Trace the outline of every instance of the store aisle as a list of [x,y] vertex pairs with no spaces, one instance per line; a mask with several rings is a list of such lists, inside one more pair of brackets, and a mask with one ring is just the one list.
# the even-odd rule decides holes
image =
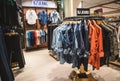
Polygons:
[[[58,62],[51,57],[49,55],[49,51],[46,49],[42,49],[38,51],[26,52],[24,52],[26,63],[26,64],[25,68],[20,70],[18,69],[14,69],[15,78],[16,80],[14,81],[71,81],[68,77],[70,73],[73,69],[72,69],[70,64],[65,63],[64,65],[59,64],[59,62]],[[97,80],[98,81],[119,81],[120,79],[120,69],[116,70],[118,69],[114,68],[103,66],[100,70],[96,71],[97,70],[93,71],[92,72],[92,73]]]
[[68,64],[60,65],[59,62],[58,62],[51,57],[49,55],[49,51],[46,49],[42,49],[38,51],[26,52],[24,52],[26,63],[26,65],[24,69],[18,71],[18,70],[16,71],[15,76],[16,81],[70,81],[68,77],[70,73],[72,70],[71,65]]

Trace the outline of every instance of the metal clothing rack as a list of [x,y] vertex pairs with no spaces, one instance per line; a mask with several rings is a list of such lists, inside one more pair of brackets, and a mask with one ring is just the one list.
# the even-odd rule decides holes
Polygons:
[[120,22],[120,19],[118,19],[109,21],[107,22]]
[[[70,73],[73,74],[75,74],[76,76],[74,76],[73,81],[81,81],[83,79],[83,81],[96,81],[93,77],[89,71],[87,72],[84,71],[84,66],[83,65],[79,66],[82,67],[74,73]],[[64,18],[63,22],[66,21],[74,21],[87,20],[105,20],[105,17],[103,16],[75,16],[71,17],[68,17]],[[82,70],[84,74],[85,73],[88,77],[89,78],[84,78],[85,77],[80,78],[76,77],[77,75],[77,73],[78,71],[78,75],[83,73],[82,72]],[[107,60],[108,63],[107,64],[109,65],[109,62]],[[80,72],[81,73],[79,73],[79,72]]]
[[69,21],[67,20],[72,21],[77,21],[85,19],[86,20],[104,20],[106,18],[103,16],[75,16],[71,17],[68,17],[64,18],[63,22],[64,21]]
[[[86,81],[90,80],[88,81],[96,81],[93,77],[89,71],[88,74],[86,73],[88,72],[85,72],[83,64],[79,67],[81,68],[75,72],[75,76],[74,75],[74,73],[72,73],[69,75],[73,74],[72,76],[74,77],[72,77],[73,81],[81,81],[83,79],[87,79],[84,81],[88,80]],[[102,16],[74,16],[72,17],[67,17],[63,19],[63,23],[65,21],[74,21],[85,20],[83,19],[88,20],[104,20],[106,18]],[[77,76],[77,75],[82,74],[82,73],[87,75],[88,76],[88,78],[83,78],[85,77],[79,78]],[[56,59],[55,56],[54,58]],[[78,73],[77,74],[77,72],[78,72]],[[79,72],[80,72],[80,73],[79,74]]]
[[51,43],[52,39],[52,30],[51,32],[52,29],[50,28],[56,26],[57,28],[59,24],[57,23],[51,23],[49,24],[48,25],[48,45],[49,55],[57,61],[57,56],[55,55],[53,55],[51,45],[52,41]]

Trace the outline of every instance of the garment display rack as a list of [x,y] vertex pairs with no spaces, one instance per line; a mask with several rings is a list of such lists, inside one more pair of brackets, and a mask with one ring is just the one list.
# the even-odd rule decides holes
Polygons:
[[[88,76],[92,73],[88,72],[85,72],[83,64],[81,65],[80,66],[79,70],[75,71],[74,71],[70,74],[70,78],[72,75],[72,80],[74,81],[89,81],[87,80],[92,81],[97,81],[93,78],[92,74],[90,77],[86,78],[82,77],[83,78],[78,78],[79,73],[80,74],[84,74],[84,73]],[[76,21],[85,20],[83,19],[88,20],[103,20],[106,18],[102,16],[75,16],[73,17],[66,17],[63,21],[63,22],[68,21]],[[52,56],[52,57],[56,59],[56,57]],[[77,77],[76,78],[76,76],[77,76]],[[90,80],[90,78],[91,78],[91,79]],[[83,79],[84,79],[85,80],[83,80]]]
[[58,25],[57,23],[50,23],[52,24],[48,24],[48,36],[49,34],[48,39],[48,45],[49,55],[56,60],[57,60],[57,56],[56,56],[52,54],[52,49],[51,51],[52,47],[51,49],[52,37],[52,33],[55,28],[59,26]]
[[120,19],[118,19],[109,21],[107,22],[120,22]]
[[74,16],[72,17],[68,17],[64,18],[63,22],[64,21],[69,21],[67,20],[72,21],[78,21],[84,19],[88,20],[86,19],[93,20],[104,20],[106,18],[103,16]]
[[[65,21],[79,21],[84,19],[89,20],[87,19],[92,20],[104,20],[106,18],[102,16],[74,16],[72,17],[67,17],[63,19],[63,23]],[[57,56],[52,54],[52,53],[53,52],[49,51],[50,52],[50,56],[54,58],[56,60],[57,60]]]

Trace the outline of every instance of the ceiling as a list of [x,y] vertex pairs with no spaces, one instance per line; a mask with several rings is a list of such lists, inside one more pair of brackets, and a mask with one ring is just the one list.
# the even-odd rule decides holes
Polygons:
[[83,8],[90,8],[92,14],[93,12],[94,14],[94,10],[102,8],[103,10],[103,15],[109,14],[118,13],[119,16],[120,14],[120,0],[79,0],[83,2]]
[[[90,8],[95,7],[99,5],[100,6],[104,4],[105,6],[108,2],[108,4],[113,3],[117,3],[118,1],[120,5],[120,0],[81,0],[79,1],[83,1],[83,7],[86,8]],[[112,7],[113,7],[113,6],[112,5]],[[120,7],[120,6],[119,5],[119,7]]]

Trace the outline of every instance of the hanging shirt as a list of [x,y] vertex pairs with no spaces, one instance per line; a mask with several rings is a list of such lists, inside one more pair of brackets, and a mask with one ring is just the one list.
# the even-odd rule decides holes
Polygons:
[[60,17],[58,12],[56,11],[54,11],[50,13],[50,21],[53,23],[58,23],[60,21]]
[[38,13],[38,18],[39,16],[40,23],[42,26],[46,25],[48,20],[48,16],[47,12],[43,11],[42,11]]
[[117,29],[114,27],[110,25],[106,25],[110,28],[113,29],[113,40],[112,38],[113,42],[113,55],[116,56],[119,54],[118,51],[118,44],[117,33]]
[[26,13],[26,19],[28,24],[31,25],[37,24],[36,23],[37,18],[38,19],[36,12],[33,10],[28,10]]
[[118,40],[118,44],[119,54],[119,59],[120,57],[120,25],[118,28],[117,38]]
[[97,25],[95,21],[93,21],[93,27],[92,25],[89,20],[89,26],[92,28],[94,28],[92,33],[91,40],[91,45],[90,50],[91,54],[89,58],[89,63],[93,65],[96,69],[99,69],[100,67],[100,58],[104,56],[103,48],[102,35],[102,29]]

